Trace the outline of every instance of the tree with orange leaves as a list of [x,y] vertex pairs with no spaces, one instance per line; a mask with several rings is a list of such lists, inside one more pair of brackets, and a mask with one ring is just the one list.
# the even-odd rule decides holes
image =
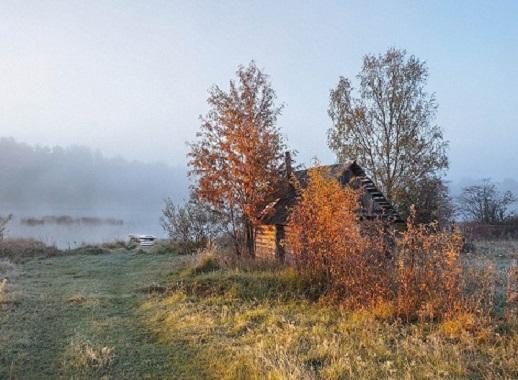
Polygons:
[[201,132],[197,133],[197,141],[191,143],[189,156],[190,175],[195,177],[197,182],[194,190],[198,198],[208,204],[224,218],[223,222],[234,241],[236,251],[238,254],[246,248],[247,253],[254,256],[255,227],[259,220],[260,214],[268,202],[279,176],[285,144],[276,123],[283,107],[275,105],[276,95],[267,76],[252,62],[246,67],[240,66],[237,71],[237,81],[231,80],[228,92],[216,86],[211,89],[208,101],[210,111],[202,118]]

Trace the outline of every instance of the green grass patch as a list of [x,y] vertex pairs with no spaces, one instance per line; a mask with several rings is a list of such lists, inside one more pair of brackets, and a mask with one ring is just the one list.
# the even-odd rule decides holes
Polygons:
[[177,256],[171,255],[152,256],[118,252],[99,255],[86,254],[64,255],[43,259],[35,258],[18,265],[15,286],[16,302],[0,305],[0,378],[26,379],[59,378],[89,379],[98,378],[130,379],[143,378],[177,378],[178,372],[171,358],[174,352],[184,345],[168,345],[159,343],[154,333],[149,330],[139,307],[151,295],[140,290],[166,277],[177,266]]

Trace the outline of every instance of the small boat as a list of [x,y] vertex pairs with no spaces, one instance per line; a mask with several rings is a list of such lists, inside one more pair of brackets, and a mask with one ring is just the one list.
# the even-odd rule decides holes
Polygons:
[[155,236],[151,235],[129,235],[130,239],[130,240],[134,240],[138,242],[140,246],[145,247],[154,245],[157,238]]

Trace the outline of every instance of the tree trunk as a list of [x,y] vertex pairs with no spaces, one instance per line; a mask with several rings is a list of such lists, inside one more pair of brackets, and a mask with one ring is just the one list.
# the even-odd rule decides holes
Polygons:
[[235,239],[233,239],[234,251],[236,255],[236,256],[240,256],[241,254],[241,250],[239,244],[239,242]]
[[247,252],[247,254],[251,257],[255,257],[255,228],[251,223],[247,221],[245,224],[245,244]]

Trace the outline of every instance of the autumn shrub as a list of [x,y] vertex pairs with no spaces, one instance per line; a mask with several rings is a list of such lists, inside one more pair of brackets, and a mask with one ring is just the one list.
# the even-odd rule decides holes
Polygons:
[[297,268],[327,289],[330,295],[353,307],[368,306],[384,300],[390,296],[392,289],[391,285],[393,272],[393,261],[386,251],[386,242],[383,235],[381,225],[358,221],[358,209],[360,192],[351,188],[345,188],[335,180],[328,179],[320,169],[312,169],[309,173],[309,182],[307,187],[300,191],[299,201],[290,216],[291,231],[287,237],[287,242]]
[[108,248],[102,244],[101,245],[93,244],[82,244],[74,248],[68,249],[66,252],[67,255],[102,255],[107,254],[111,252],[111,249]]
[[132,248],[131,244],[123,240],[116,239],[116,240],[111,241],[101,244],[101,247],[105,249],[111,250],[122,249],[126,250]]
[[383,306],[382,314],[384,319],[391,313],[406,320],[430,320],[446,317],[462,307],[462,269],[460,258],[462,239],[460,233],[440,230],[435,224],[425,225],[415,224],[412,215],[408,221],[406,230],[396,235],[380,221],[362,221],[359,217],[361,191],[343,187],[338,181],[329,178],[319,169],[311,169],[307,187],[299,191],[299,199],[290,216],[291,231],[287,237],[287,244],[299,271],[309,276],[321,285],[331,297],[352,308],[370,307],[373,311]]
[[431,320],[451,314],[461,308],[461,277],[462,269],[460,258],[463,243],[461,233],[438,230],[434,224],[426,225],[416,225],[411,214],[408,220],[406,228],[396,240],[396,278],[397,296],[396,301],[398,314],[407,319]]

